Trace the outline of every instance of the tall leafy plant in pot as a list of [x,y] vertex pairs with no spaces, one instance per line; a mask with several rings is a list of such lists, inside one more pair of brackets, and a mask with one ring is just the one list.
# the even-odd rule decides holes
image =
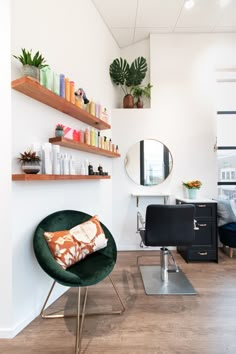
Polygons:
[[123,108],[134,108],[134,102],[133,97],[131,93],[131,88],[134,86],[140,85],[145,77],[147,72],[147,62],[145,58],[141,56],[137,58],[129,65],[126,59],[121,58],[116,58],[110,65],[109,71],[111,79],[116,85],[121,87],[125,95],[123,101]]

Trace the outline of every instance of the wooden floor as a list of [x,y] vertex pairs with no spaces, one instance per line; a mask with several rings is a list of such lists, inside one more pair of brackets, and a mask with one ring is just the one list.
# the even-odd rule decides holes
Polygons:
[[[145,295],[140,274],[136,264],[137,255],[153,255],[153,257],[146,257],[141,259],[142,264],[154,264],[159,261],[158,252],[146,252],[119,252],[117,264],[113,272],[113,278],[126,305],[126,310],[123,315],[109,316],[93,316],[85,318],[81,354],[88,354],[225,354],[236,354],[236,255],[231,259],[219,250],[219,263],[186,263],[179,254],[175,254],[176,261],[197,291],[197,296],[149,296]],[[12,340],[0,340],[0,354],[73,354],[75,339],[75,319],[71,318],[63,319],[45,319],[37,318]],[[89,290],[88,309],[96,308],[107,309],[112,307],[116,310],[119,306],[109,281],[105,281]],[[76,291],[72,288],[50,307],[58,309],[64,306],[67,313],[73,308],[76,300]]]

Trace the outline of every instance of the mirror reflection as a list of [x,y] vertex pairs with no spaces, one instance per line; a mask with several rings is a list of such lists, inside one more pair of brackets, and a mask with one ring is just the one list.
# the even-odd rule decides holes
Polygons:
[[150,186],[157,185],[163,182],[169,175],[171,171],[173,163],[172,156],[168,148],[164,144],[157,140],[151,139],[145,139],[133,145],[129,150],[126,156],[125,161],[125,165],[126,171],[129,177],[137,184],[145,186]]

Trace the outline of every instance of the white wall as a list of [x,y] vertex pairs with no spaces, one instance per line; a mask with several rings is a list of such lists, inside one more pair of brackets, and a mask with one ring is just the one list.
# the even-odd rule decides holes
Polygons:
[[[172,195],[171,202],[174,202],[174,196],[185,196],[182,181],[194,179],[200,179],[203,185],[199,192],[199,197],[209,198],[216,197],[217,185],[216,153],[213,151],[216,137],[216,113],[217,107],[216,96],[216,76],[215,69],[220,68],[235,68],[236,58],[235,34],[199,34],[185,35],[181,34],[169,35],[151,35],[150,44],[150,80],[153,86],[151,106],[151,110],[113,110],[113,138],[118,141],[121,136],[119,147],[123,157],[113,168],[113,232],[117,237],[119,249],[139,249],[139,238],[136,233],[136,211],[135,200],[129,195],[134,191],[152,191],[158,193],[168,193]],[[144,138],[151,138],[159,140],[166,144],[173,156],[173,170],[170,177],[159,186],[151,187],[136,186],[126,174],[123,167],[125,155],[132,144]],[[159,199],[141,198],[140,211],[144,211],[147,204],[158,201]],[[145,41],[138,46],[144,50],[139,52],[139,55],[146,54],[149,46]],[[136,54],[135,49],[130,46],[130,55]],[[126,57],[128,49],[126,48]]]
[[[32,239],[34,231],[40,220],[50,213],[63,209],[74,209],[98,215],[109,229],[112,225],[112,181],[108,180],[100,181],[74,181],[12,182],[12,196],[13,206],[12,210],[8,210],[5,219],[10,221],[5,232],[7,239],[12,240],[12,247],[7,248],[4,260],[9,271],[6,272],[7,282],[3,297],[0,298],[0,309],[5,308],[0,317],[0,336],[14,336],[38,314],[49,288],[51,281],[38,265],[33,254]],[[41,51],[54,72],[63,73],[75,81],[76,87],[83,87],[89,99],[98,100],[109,109],[116,105],[116,92],[109,78],[109,64],[119,53],[119,49],[97,12],[91,1],[73,0],[54,0],[50,1],[42,0],[39,7],[33,2],[12,0],[11,21],[11,54],[18,55],[23,48]],[[12,95],[12,123],[14,127],[12,137],[12,159],[13,173],[20,173],[20,167],[15,160],[17,156],[34,142],[44,143],[54,135],[54,126],[59,122],[75,128],[84,127],[84,124],[26,96],[10,89],[10,74],[5,83]],[[112,159],[68,149],[63,150],[76,157],[77,166],[87,157],[97,168],[99,163],[112,175]],[[20,63],[11,56],[12,72],[12,80],[21,76]],[[1,20],[2,32],[6,32],[7,22]],[[6,127],[11,123],[9,117],[9,106],[5,118],[7,122]],[[8,151],[5,146],[3,157],[7,159]],[[65,289],[58,287],[56,297]],[[10,225],[13,229],[11,235],[7,235]],[[103,131],[104,136],[112,133]],[[9,40],[9,32],[5,40]],[[11,258],[13,261],[11,273]],[[7,95],[6,102],[10,99]],[[7,168],[6,173],[10,174]]]
[[12,309],[11,305],[12,293],[12,226],[11,203],[11,94],[10,83],[11,79],[10,62],[10,2],[7,0],[0,1],[0,41],[1,63],[2,68],[1,72],[0,87],[1,96],[2,124],[4,131],[0,140],[1,159],[0,188],[1,192],[0,205],[0,217],[1,231],[0,238],[1,242],[0,273],[0,328],[4,337],[8,337],[10,331],[12,326]]

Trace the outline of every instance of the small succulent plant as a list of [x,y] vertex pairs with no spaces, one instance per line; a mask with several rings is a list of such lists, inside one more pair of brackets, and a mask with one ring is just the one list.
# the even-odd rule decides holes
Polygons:
[[57,124],[56,126],[56,130],[64,130],[64,129],[62,124]]
[[23,152],[25,153],[20,153],[20,156],[16,159],[22,163],[27,162],[40,162],[41,160],[40,156],[37,155],[36,152],[29,150],[27,151]]
[[24,65],[29,65],[37,67],[40,69],[47,66],[45,58],[37,51],[33,56],[32,51],[33,50],[26,50],[25,48],[21,48],[22,54],[18,56],[14,55],[12,56],[21,62],[23,66]]

